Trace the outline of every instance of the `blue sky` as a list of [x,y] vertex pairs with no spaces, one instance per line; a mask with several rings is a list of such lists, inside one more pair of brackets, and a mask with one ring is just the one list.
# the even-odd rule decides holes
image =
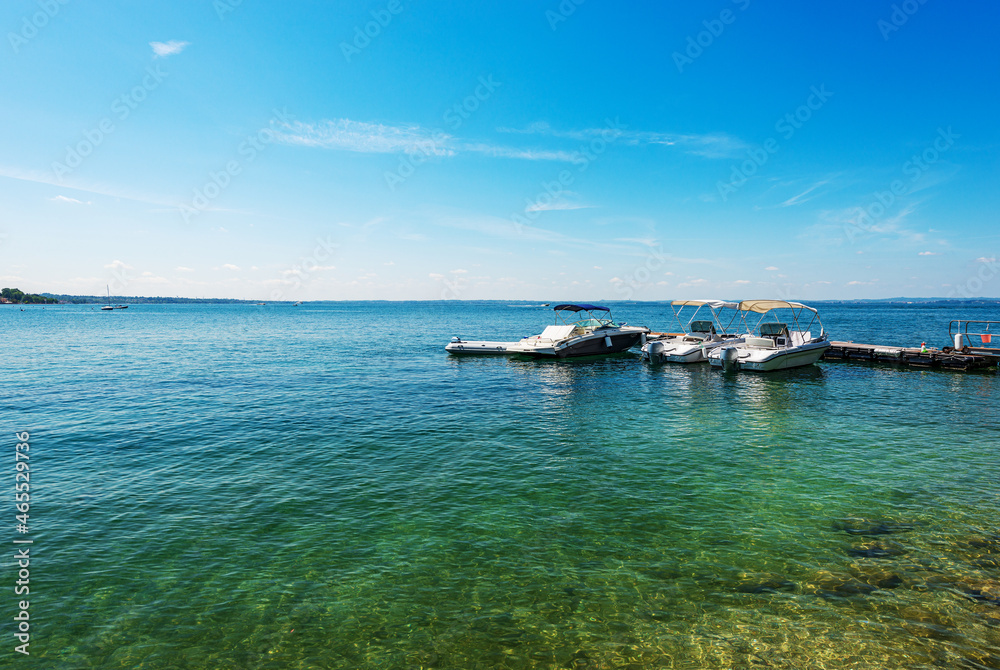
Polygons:
[[1000,296],[1000,202],[997,123],[1000,88],[1000,8],[995,3],[730,1],[611,4],[587,0],[530,3],[181,1],[171,3],[16,0],[2,5],[0,179],[0,284],[35,292],[130,295],[280,299],[405,299],[660,300],[697,297],[839,299],[905,296]]

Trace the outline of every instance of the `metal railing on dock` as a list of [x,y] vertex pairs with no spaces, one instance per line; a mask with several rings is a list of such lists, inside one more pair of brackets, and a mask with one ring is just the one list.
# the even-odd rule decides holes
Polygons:
[[[1000,321],[974,320],[952,320],[949,325],[949,339],[954,345],[954,350],[976,354],[1000,356]],[[981,346],[977,346],[973,339],[978,336]],[[970,333],[970,326],[976,328]],[[996,337],[996,342],[992,339]]]
[[[1000,365],[1000,346],[985,346],[994,344],[993,335],[998,336],[995,344],[1000,345],[1000,321],[952,320],[949,325],[949,340],[955,346],[946,346],[940,349],[931,347],[901,347],[834,341],[824,355],[824,360],[839,360],[862,361],[912,367],[975,371],[997,370]],[[983,346],[974,346],[973,337],[977,337]]]

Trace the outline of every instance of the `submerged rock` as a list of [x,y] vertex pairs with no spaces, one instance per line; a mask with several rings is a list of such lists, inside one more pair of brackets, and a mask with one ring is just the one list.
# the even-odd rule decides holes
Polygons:
[[875,558],[891,558],[904,555],[908,552],[903,546],[892,542],[869,542],[847,549],[848,555],[856,557]]
[[771,574],[749,576],[743,579],[737,584],[736,588],[737,592],[754,594],[774,592],[793,592],[798,590],[798,585],[794,582],[780,575]]
[[876,520],[851,517],[834,521],[833,526],[834,530],[843,531],[851,535],[876,536],[912,531],[915,524],[907,523],[902,523],[890,520]]

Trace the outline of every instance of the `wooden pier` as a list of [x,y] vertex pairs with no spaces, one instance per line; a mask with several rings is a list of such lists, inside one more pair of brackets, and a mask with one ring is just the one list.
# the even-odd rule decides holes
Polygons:
[[1000,362],[1000,357],[995,350],[967,346],[958,351],[949,346],[942,349],[921,347],[901,347],[833,341],[830,348],[824,353],[823,359],[878,363],[909,367],[975,371],[983,371],[996,370]]

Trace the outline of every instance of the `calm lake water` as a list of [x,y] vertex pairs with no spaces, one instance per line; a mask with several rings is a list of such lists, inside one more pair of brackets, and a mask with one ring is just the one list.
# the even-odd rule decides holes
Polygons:
[[[536,333],[552,320],[551,309],[517,303],[353,303],[300,305],[141,306],[106,314],[83,305],[0,309],[4,348],[0,401],[7,444],[6,490],[14,483],[15,430],[31,432],[31,534],[16,534],[12,496],[6,496],[10,539],[0,561],[3,590],[0,665],[21,668],[971,668],[1000,668],[1000,375],[898,369],[834,362],[779,373],[727,375],[704,365],[648,367],[636,354],[569,362],[456,358],[442,351],[450,337],[513,339]],[[946,345],[949,319],[1000,319],[1000,307],[958,308],[820,304],[831,339],[902,345]],[[15,653],[14,538],[31,539],[31,657]],[[616,318],[660,330],[673,329],[667,303],[612,304]]]

